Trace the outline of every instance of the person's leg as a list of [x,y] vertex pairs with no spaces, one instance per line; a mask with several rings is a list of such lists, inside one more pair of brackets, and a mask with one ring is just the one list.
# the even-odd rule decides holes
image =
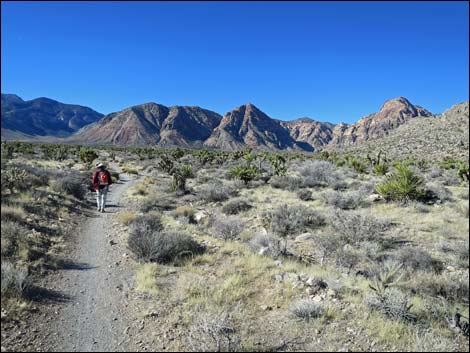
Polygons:
[[108,186],[106,186],[102,191],[102,211],[104,211],[106,204],[108,188]]
[[100,190],[98,189],[94,192],[96,192],[97,208],[99,212],[101,210],[100,203]]

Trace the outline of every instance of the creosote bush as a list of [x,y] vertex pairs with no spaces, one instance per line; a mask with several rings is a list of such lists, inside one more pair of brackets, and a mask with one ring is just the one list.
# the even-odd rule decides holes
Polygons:
[[26,268],[22,267],[18,267],[7,261],[2,260],[1,267],[1,292],[2,296],[15,296],[24,297],[31,285],[31,279]]
[[360,206],[363,202],[363,197],[364,195],[360,192],[350,192],[344,193],[336,191],[331,190],[327,190],[320,194],[321,199],[328,205],[345,210],[355,209]]
[[244,229],[245,224],[239,217],[233,216],[224,217],[220,215],[216,215],[212,223],[212,226],[214,231],[214,235],[221,238],[225,240],[234,240],[238,238],[240,234]]
[[146,231],[138,228],[132,230],[128,238],[128,247],[134,254],[139,261],[147,262],[168,263],[182,258],[199,254],[203,252],[204,248],[199,244],[188,234],[179,232],[158,230],[152,231]]
[[333,236],[336,237],[341,244],[349,244],[357,246],[366,241],[380,241],[384,231],[388,229],[390,225],[388,221],[376,219],[376,217],[356,212],[349,211],[336,210],[332,212],[331,219],[331,224],[333,231]]
[[327,161],[311,161],[306,163],[299,169],[300,175],[304,178],[302,183],[304,187],[309,187],[330,186],[334,185],[339,180],[339,176],[335,166],[331,163]]
[[306,229],[316,227],[323,226],[325,223],[325,217],[316,211],[302,206],[291,206],[284,204],[268,214],[267,217],[269,217],[271,230],[276,234],[282,237],[285,237],[298,234]]
[[207,202],[220,202],[228,200],[232,196],[234,196],[238,193],[235,189],[227,185],[220,183],[212,183],[206,185],[201,188],[200,195],[201,199]]
[[86,195],[87,191],[86,187],[82,179],[72,176],[66,176],[56,180],[52,185],[53,190],[60,193],[73,196],[78,199],[84,199],[85,195]]
[[236,198],[232,200],[230,200],[223,206],[222,211],[223,213],[231,215],[237,214],[241,212],[246,211],[252,208],[252,206],[246,199],[242,198]]

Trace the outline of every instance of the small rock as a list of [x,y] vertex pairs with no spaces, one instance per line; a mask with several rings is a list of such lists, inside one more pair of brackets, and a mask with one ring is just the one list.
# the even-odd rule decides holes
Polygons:
[[283,266],[282,261],[278,260],[277,260],[273,263],[278,267],[282,267]]
[[271,306],[265,305],[261,305],[260,308],[264,311],[271,311],[273,308]]
[[271,252],[270,251],[269,247],[262,247],[259,251],[259,255],[263,255],[261,256],[267,255]]
[[282,283],[283,281],[284,280],[282,275],[280,274],[276,274],[275,277],[275,281],[278,283]]
[[446,269],[448,272],[455,272],[456,271],[455,267],[451,266],[447,266]]
[[371,202],[378,202],[384,200],[383,197],[378,194],[371,194],[370,196],[369,194],[368,200]]

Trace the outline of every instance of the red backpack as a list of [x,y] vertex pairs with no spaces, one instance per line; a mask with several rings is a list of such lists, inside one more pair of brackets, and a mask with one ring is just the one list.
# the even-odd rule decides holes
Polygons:
[[109,183],[109,173],[106,171],[100,171],[98,174],[98,181],[99,185],[108,185]]

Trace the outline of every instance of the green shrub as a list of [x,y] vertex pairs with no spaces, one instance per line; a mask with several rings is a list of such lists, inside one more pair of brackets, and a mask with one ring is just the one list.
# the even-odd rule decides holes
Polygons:
[[377,164],[373,166],[373,172],[375,175],[382,176],[387,174],[389,170],[389,169],[388,165],[384,164]]
[[257,166],[253,165],[249,165],[243,166],[239,165],[234,167],[229,170],[228,175],[231,178],[237,179],[243,181],[245,185],[249,183],[249,182],[258,178],[260,174],[260,171]]
[[399,163],[395,165],[395,170],[391,175],[387,176],[387,180],[381,183],[376,186],[376,192],[382,196],[386,201],[394,201],[407,202],[411,200],[423,200],[426,196],[426,192],[422,187],[423,183],[423,179],[417,175],[410,168]]
[[97,157],[98,159],[98,155],[94,149],[90,148],[83,148],[79,150],[78,155],[78,156],[81,161],[89,166]]

